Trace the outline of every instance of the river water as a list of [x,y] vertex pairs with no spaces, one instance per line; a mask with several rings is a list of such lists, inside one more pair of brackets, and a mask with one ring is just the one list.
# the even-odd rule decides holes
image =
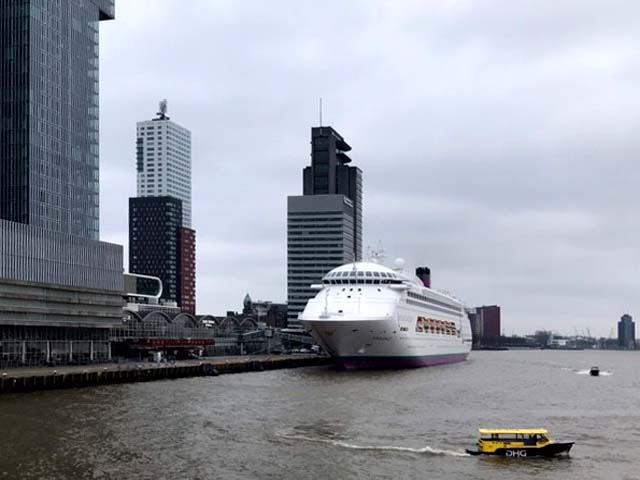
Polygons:
[[[640,355],[634,352],[578,351],[509,351],[505,352],[473,352],[466,363],[404,371],[346,372],[321,367],[131,384],[0,397],[0,479],[335,479],[547,479],[640,479]],[[555,440],[576,440],[570,457],[553,459],[514,459],[466,456],[463,450],[475,443],[478,427],[547,427]],[[611,375],[590,378],[586,369],[595,364]]]

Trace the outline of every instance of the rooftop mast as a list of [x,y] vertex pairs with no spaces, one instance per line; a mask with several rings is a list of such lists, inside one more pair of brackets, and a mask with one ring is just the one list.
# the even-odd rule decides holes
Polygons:
[[170,117],[167,116],[167,99],[164,99],[159,102],[159,112],[157,112],[158,118],[157,116],[156,120],[169,120]]

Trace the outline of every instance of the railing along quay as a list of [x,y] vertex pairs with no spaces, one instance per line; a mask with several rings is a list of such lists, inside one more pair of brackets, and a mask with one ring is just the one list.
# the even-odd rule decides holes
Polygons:
[[0,373],[0,393],[16,393],[67,388],[75,388],[110,384],[139,382],[200,376],[214,376],[226,374],[323,365],[331,364],[330,358],[317,355],[288,355],[262,356],[245,356],[212,358],[190,361],[180,361],[172,363],[134,363],[48,368],[20,369],[12,369]]

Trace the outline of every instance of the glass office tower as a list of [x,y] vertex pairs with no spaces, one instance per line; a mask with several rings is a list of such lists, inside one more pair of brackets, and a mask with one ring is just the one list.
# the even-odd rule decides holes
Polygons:
[[358,167],[350,166],[351,158],[346,154],[351,150],[350,146],[338,132],[331,127],[312,127],[311,152],[311,165],[303,168],[303,195],[341,194],[350,199],[354,208],[354,255],[357,260],[362,259],[362,172]]
[[109,331],[123,322],[123,287],[122,246],[99,241],[98,56],[98,30],[100,21],[114,18],[114,0],[0,0],[0,367],[89,362],[108,360],[110,356]]
[[114,0],[3,0],[0,4],[0,197],[0,218],[48,230],[96,240],[99,236],[98,67],[98,21],[114,18]]

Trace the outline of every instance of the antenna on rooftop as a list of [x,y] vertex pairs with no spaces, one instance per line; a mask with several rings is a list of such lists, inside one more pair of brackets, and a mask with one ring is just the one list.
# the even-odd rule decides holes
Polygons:
[[158,118],[160,120],[170,119],[169,118],[166,114],[167,112],[167,106],[168,104],[167,99],[164,99],[159,102],[159,112],[157,112]]
[[322,127],[322,97],[320,97],[319,102],[319,126]]
[[383,263],[386,256],[386,253],[380,242],[379,243],[378,248],[374,248],[368,245],[368,258],[372,263],[376,263],[381,264]]

